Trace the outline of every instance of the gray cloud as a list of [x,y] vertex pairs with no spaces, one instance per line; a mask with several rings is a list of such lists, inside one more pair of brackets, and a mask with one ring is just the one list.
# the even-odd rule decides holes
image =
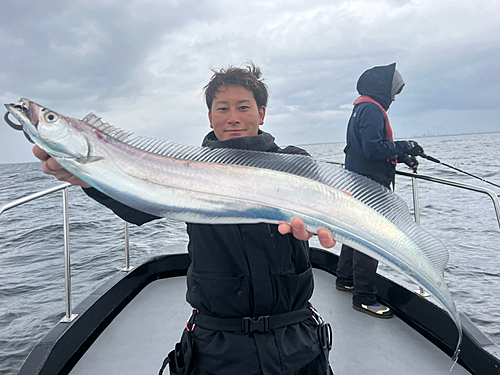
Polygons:
[[[391,109],[390,116],[397,137],[407,137],[441,129],[441,133],[499,130],[497,119],[500,111],[497,98],[499,91],[500,28],[495,16],[500,13],[500,3],[486,1],[470,2],[417,0],[413,1],[261,1],[250,5],[242,1],[59,1],[27,1],[5,2],[0,15],[0,44],[3,54],[0,64],[0,101],[4,103],[27,97],[66,115],[80,118],[92,110],[115,125],[144,134],[169,138],[183,143],[198,144],[209,129],[201,89],[211,76],[210,68],[231,64],[239,66],[250,59],[260,65],[270,89],[270,101],[264,128],[275,135],[279,143],[290,144],[343,141],[352,103],[356,97],[356,81],[363,71],[373,66],[396,62],[407,84]],[[23,137],[6,126],[0,126],[0,162],[34,161]],[[479,128],[472,119],[481,119]]]

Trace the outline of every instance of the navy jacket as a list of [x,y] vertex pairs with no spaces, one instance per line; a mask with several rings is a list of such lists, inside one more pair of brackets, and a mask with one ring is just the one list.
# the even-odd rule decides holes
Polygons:
[[[393,182],[396,167],[386,159],[396,155],[402,155],[406,149],[402,143],[392,141],[387,139],[386,120],[382,110],[374,103],[362,103],[355,106],[348,124],[346,142],[347,140],[345,163],[345,168],[368,177],[387,187]],[[357,89],[360,95],[366,95],[375,100],[387,111],[392,101],[391,94],[392,83],[396,63],[390,65],[375,67],[364,72],[358,80]]]
[[[308,242],[298,240],[290,234],[281,236],[276,225],[262,224],[214,225],[188,223],[190,266],[187,277],[187,301],[202,314],[225,318],[279,314],[307,307],[313,292],[313,277],[309,257]],[[318,340],[316,324],[312,318],[300,323],[265,333],[242,334],[209,330],[196,325],[192,335],[194,342],[195,374],[241,375],[270,374],[292,374],[314,360],[321,352]],[[261,132],[255,137],[237,138],[220,142],[211,131],[204,140],[202,145],[214,148],[235,148],[261,151],[308,154],[303,150],[295,147],[279,148],[270,134]],[[136,211],[113,200],[94,189],[85,189],[90,196],[109,207],[119,216],[126,220],[139,225],[157,217]]]

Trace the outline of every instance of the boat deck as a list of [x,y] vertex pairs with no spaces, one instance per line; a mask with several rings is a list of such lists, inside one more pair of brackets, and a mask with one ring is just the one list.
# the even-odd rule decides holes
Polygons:
[[[335,375],[358,375],[374,373],[381,375],[401,374],[418,375],[448,374],[452,363],[451,359],[427,340],[397,317],[387,320],[374,318],[351,309],[351,293],[337,292],[334,287],[335,276],[317,269],[313,271],[315,276],[315,293],[311,302],[332,326],[334,337],[333,349],[330,354],[331,365]],[[74,367],[70,375],[103,374],[157,374],[163,360],[179,339],[191,309],[185,301],[186,284],[185,277],[173,277],[152,282],[141,291],[110,324]],[[456,375],[471,374],[457,363],[450,374]]]

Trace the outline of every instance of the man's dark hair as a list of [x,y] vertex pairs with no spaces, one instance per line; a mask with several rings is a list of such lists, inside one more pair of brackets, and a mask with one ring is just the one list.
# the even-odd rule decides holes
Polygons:
[[214,73],[209,82],[204,88],[206,103],[209,110],[211,110],[212,103],[215,97],[219,92],[221,87],[225,85],[232,85],[241,86],[254,93],[253,94],[259,109],[263,106],[267,107],[268,96],[267,85],[262,82],[260,78],[262,74],[260,68],[250,61],[245,69],[229,66],[228,68],[212,69]]

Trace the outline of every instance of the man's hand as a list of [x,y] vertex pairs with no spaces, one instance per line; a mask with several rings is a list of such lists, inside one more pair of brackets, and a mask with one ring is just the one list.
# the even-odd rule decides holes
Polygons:
[[407,165],[410,169],[415,170],[413,171],[417,170],[419,164],[416,158],[416,157],[409,155],[405,154],[407,155],[402,155],[399,157],[398,158],[398,162],[402,162]]
[[[300,240],[306,241],[310,239],[313,235],[313,233],[309,232],[305,229],[305,224],[300,218],[293,217],[290,224],[283,222],[280,223],[278,229],[281,234],[293,233],[294,237]],[[327,229],[322,227],[318,229],[318,238],[322,246],[326,248],[331,248],[335,246],[336,242],[333,238],[332,233]]]
[[42,171],[46,174],[55,176],[58,180],[63,181],[69,182],[73,185],[88,188],[92,186],[83,181],[66,170],[54,159],[38,146],[36,144],[33,148],[33,152],[34,156],[38,158],[42,163]]
[[415,141],[409,140],[411,141],[406,141],[408,145],[407,146],[408,150],[404,153],[415,157],[416,156],[421,155],[419,154],[424,153],[424,149]]
[[394,144],[398,146],[399,153],[408,155],[413,156],[413,157],[418,156],[424,153],[424,149],[415,141],[411,140],[407,141],[395,141]]

